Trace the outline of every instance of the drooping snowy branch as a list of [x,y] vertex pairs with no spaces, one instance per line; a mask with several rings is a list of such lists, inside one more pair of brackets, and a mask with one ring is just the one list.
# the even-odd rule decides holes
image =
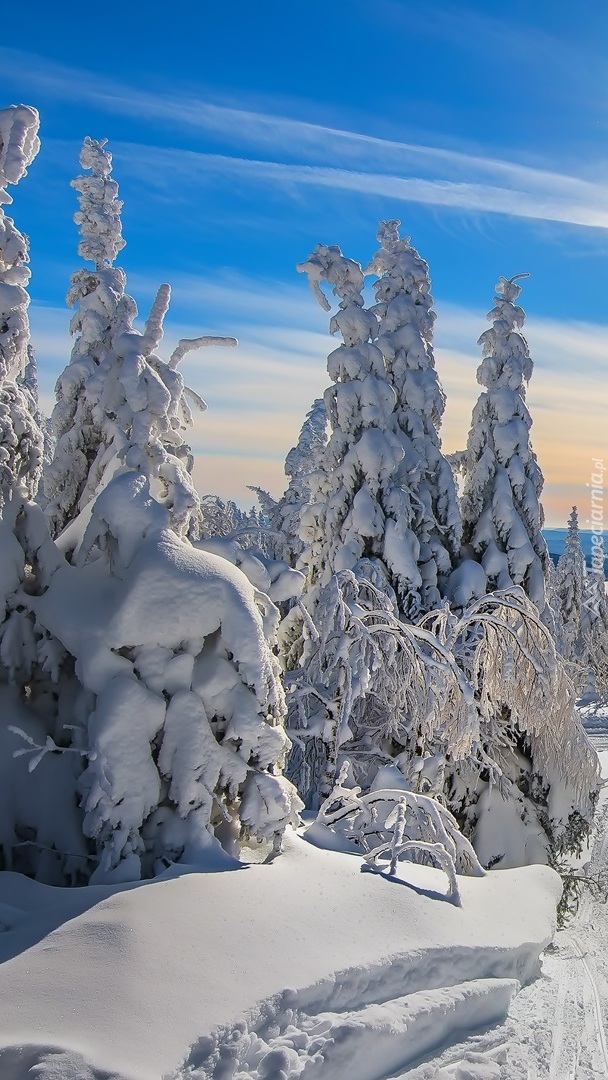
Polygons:
[[[350,850],[364,853],[366,861],[375,866],[383,854],[391,858],[390,873],[395,873],[399,856],[406,854],[416,860],[438,862],[450,881],[450,896],[458,905],[459,897],[456,873],[471,876],[483,876],[484,872],[470,843],[461,833],[453,816],[447,808],[433,798],[403,789],[375,789],[363,794],[358,786],[347,786],[349,767],[346,761],[329,796],[320,807],[316,820],[310,828],[311,839],[320,846],[335,847],[345,843]],[[325,837],[326,831],[335,837],[329,842]]]

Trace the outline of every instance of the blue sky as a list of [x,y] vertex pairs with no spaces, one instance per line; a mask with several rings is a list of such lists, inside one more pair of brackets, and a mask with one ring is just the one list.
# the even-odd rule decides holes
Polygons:
[[312,399],[326,387],[327,319],[294,269],[317,241],[339,244],[346,254],[366,264],[374,250],[378,219],[396,216],[430,265],[437,312],[436,363],[449,400],[442,434],[447,451],[462,447],[476,396],[477,338],[483,330],[497,276],[529,271],[521,299],[528,313],[527,333],[536,367],[529,393],[534,445],[547,480],[544,499],[549,524],[563,524],[574,501],[585,523],[591,458],[607,457],[605,365],[608,339],[608,184],[606,177],[608,118],[608,9],[596,3],[513,2],[503,10],[485,3],[322,2],[142,5],[134,2],[111,12],[66,2],[53,6],[36,0],[17,12],[0,58],[5,100],[33,104],[40,109],[42,150],[14,196],[14,220],[31,238],[31,317],[46,404],[51,405],[54,380],[69,357],[68,313],[63,304],[70,273],[78,267],[75,192],[70,188],[83,136],[108,137],[124,207],[123,228],[127,246],[118,258],[144,316],[157,285],[166,279],[174,289],[166,342],[205,332],[237,334],[239,350],[209,350],[189,357],[183,373],[210,404],[193,431],[198,487],[247,502],[246,484],[259,483],[280,494],[283,462]]

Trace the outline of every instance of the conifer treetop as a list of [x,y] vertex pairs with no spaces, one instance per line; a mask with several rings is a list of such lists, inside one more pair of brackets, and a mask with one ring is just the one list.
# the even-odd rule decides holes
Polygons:
[[461,521],[452,468],[441,451],[440,430],[446,399],[435,369],[433,350],[433,329],[435,317],[428,264],[411,244],[409,237],[400,238],[398,218],[380,221],[377,234],[381,247],[374,255],[366,272],[380,275],[374,285],[377,301],[372,310],[380,322],[375,342],[384,359],[388,384],[395,390],[396,406],[391,419],[395,433],[403,445],[405,457],[400,482],[407,495],[408,510],[400,510],[400,517],[405,516],[417,540],[418,552],[414,557],[423,581],[419,599],[423,610],[430,610],[440,602],[442,586],[458,555],[461,537]]
[[0,204],[10,204],[13,200],[5,189],[7,184],[17,184],[26,174],[27,169],[39,151],[40,141],[38,137],[39,115],[35,108],[23,104],[19,104],[0,110]]
[[84,140],[79,160],[82,167],[91,171],[89,175],[80,175],[70,183],[79,193],[80,210],[74,215],[75,224],[79,225],[82,238],[77,251],[83,258],[93,262],[97,271],[106,266],[112,266],[117,254],[126,245],[122,235],[120,215],[123,204],[118,198],[118,185],[110,176],[112,168],[112,155],[105,147],[107,139],[95,140],[87,136]]
[[525,337],[519,332],[525,321],[525,310],[515,303],[521,292],[521,287],[516,283],[518,279],[527,278],[530,274],[522,273],[508,279],[501,276],[495,288],[495,305],[487,315],[487,319],[494,324],[479,337],[478,343],[482,348],[485,357],[477,371],[477,382],[491,390],[504,386],[520,394],[525,399],[526,387],[532,375],[533,367]]
[[540,500],[544,480],[530,441],[531,418],[525,402],[525,391],[534,369],[527,342],[521,331],[526,312],[516,303],[521,290],[518,280],[529,275],[521,274],[511,278],[500,277],[495,290],[494,306],[487,316],[493,325],[477,339],[484,355],[477,372],[477,380],[484,388],[474,409],[466,450],[462,458],[463,489],[462,510],[465,543],[469,544],[486,572],[489,589],[521,585],[542,613],[546,604],[544,575],[548,554],[542,531],[544,516]]

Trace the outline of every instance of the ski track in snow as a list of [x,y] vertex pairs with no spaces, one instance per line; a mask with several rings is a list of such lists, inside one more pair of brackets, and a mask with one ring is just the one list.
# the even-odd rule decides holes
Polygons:
[[[339,995],[328,995],[324,1009],[310,1009],[311,1001],[276,1002],[274,1010],[199,1043],[179,1077],[188,1080],[206,1080],[219,1075],[241,1080],[280,1080],[295,1077],[347,1080],[608,1080],[608,905],[585,891],[576,917],[545,952],[540,977],[519,991],[516,972],[503,960],[501,972],[485,972],[486,978],[474,978],[470,958],[452,956],[452,972],[445,967],[446,958],[440,958],[425,971],[403,978],[404,997],[390,996],[390,982],[396,990],[395,972],[386,972],[385,994],[380,993],[382,981],[374,978],[376,995],[361,993],[358,1008],[340,1008]],[[591,874],[608,869],[608,799],[604,799],[596,821],[590,864]],[[608,749],[608,717],[596,716],[589,726],[592,739],[598,750]],[[351,986],[350,1001],[360,995]]]
[[[541,977],[520,991],[513,999],[507,1021],[486,1034],[470,1037],[459,1045],[450,1046],[440,1056],[384,1080],[543,1080],[608,1080],[608,901],[595,898],[585,889],[576,918],[565,929],[557,932],[554,943],[544,953]],[[604,797],[595,824],[589,870],[591,874],[608,871],[608,798]],[[608,711],[597,710],[586,722],[589,735],[598,752],[608,750]]]

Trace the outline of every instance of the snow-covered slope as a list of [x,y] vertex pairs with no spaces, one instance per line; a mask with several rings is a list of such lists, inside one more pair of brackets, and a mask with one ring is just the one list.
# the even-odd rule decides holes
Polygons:
[[158,1080],[162,1076],[280,1079],[299,1075],[370,1080],[404,1068],[448,1041],[502,1020],[514,989],[537,973],[539,950],[552,937],[559,881],[549,868],[537,866],[491,873],[483,879],[461,878],[462,909],[445,902],[447,883],[440,871],[402,863],[399,882],[363,870],[360,858],[319,849],[292,835],[285,854],[269,865],[252,864],[236,871],[182,874],[145,884],[60,890],[8,873],[0,875],[0,998],[0,1075],[6,1080],[36,1076],[37,1080]]

